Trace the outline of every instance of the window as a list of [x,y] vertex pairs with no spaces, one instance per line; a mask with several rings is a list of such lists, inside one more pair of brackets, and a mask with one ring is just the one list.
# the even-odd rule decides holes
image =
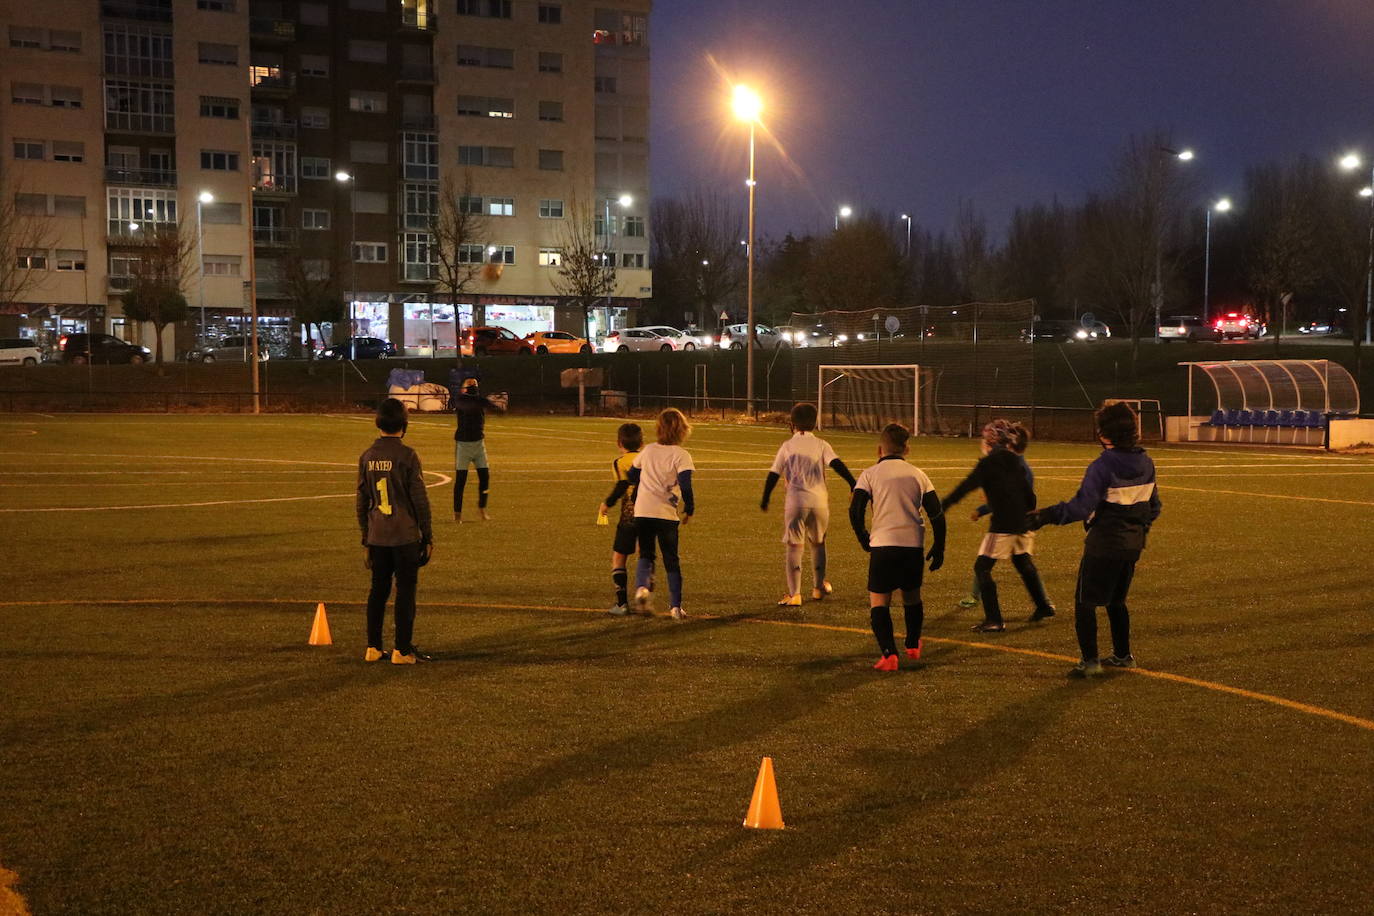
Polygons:
[[204,117],[237,120],[239,116],[240,104],[238,99],[221,97],[213,97],[201,96],[200,101],[200,116]]
[[403,154],[404,158],[403,177],[407,179],[422,180],[439,180],[439,168],[437,135],[430,133],[408,133],[403,133]]
[[596,93],[609,94],[615,94],[617,91],[617,81],[615,77],[601,76],[596,76],[594,79],[594,90]]
[[645,221],[643,216],[626,216],[624,219],[624,235],[627,237],[644,237],[645,233]]
[[33,249],[19,248],[16,253],[16,265],[17,269],[34,270],[46,270],[48,262],[47,251],[42,249]]
[[538,265],[544,267],[556,267],[562,265],[562,253],[561,249],[553,248],[539,248]]
[[367,141],[355,140],[350,142],[349,147],[351,160],[356,163],[365,163],[384,164],[388,162],[388,144],[384,141]]
[[508,197],[493,197],[488,199],[488,215],[495,216],[514,216],[515,203],[514,198]]
[[457,65],[464,66],[485,67],[503,69],[514,69],[514,49],[479,46],[460,44],[457,49]]
[[52,145],[52,157],[53,161],[79,163],[84,161],[84,142],[76,141],[54,141]]
[[202,170],[239,171],[240,165],[240,158],[239,153],[230,151],[202,150],[200,154],[200,166]]
[[82,250],[73,250],[57,249],[56,254],[56,270],[61,271],[86,271],[86,252]]
[[540,51],[538,57],[538,68],[541,73],[561,73],[563,70],[563,54],[555,52],[546,52]]
[[230,225],[240,225],[242,221],[241,204],[233,203],[216,202],[202,206],[201,217],[205,224]]
[[621,255],[621,267],[641,269],[646,266],[646,255],[641,252],[623,252]]
[[374,63],[385,63],[387,59],[387,46],[385,42],[361,40],[350,40],[348,44],[348,52],[349,60],[357,62]]
[[511,0],[457,0],[457,11],[459,15],[478,16],[488,18],[494,18],[511,19],[512,5]]
[[560,122],[564,120],[563,113],[563,103],[560,101],[540,101],[538,104],[538,116],[540,121],[553,122]]
[[251,146],[254,189],[263,191],[294,192],[296,175],[296,147],[294,143],[254,140]]
[[58,217],[77,218],[84,218],[86,214],[86,201],[85,196],[55,195],[53,199],[53,215]]
[[43,194],[17,193],[15,197],[15,207],[17,212],[27,215],[48,215],[48,203],[47,196]]
[[50,34],[49,49],[53,51],[72,53],[80,53],[82,46],[82,36],[80,31],[52,30]]
[[13,143],[13,154],[15,159],[28,160],[42,160],[46,158],[44,141],[38,140],[25,140],[15,139]]
[[372,113],[385,113],[387,109],[387,98],[386,93],[382,92],[355,89],[350,91],[349,104],[350,110],[357,112]]
[[302,209],[302,228],[308,230],[329,230],[331,225],[331,214],[329,210],[323,209]]
[[459,96],[457,108],[459,115],[496,118],[513,118],[515,111],[515,101],[510,98],[498,98],[471,96]]
[[12,103],[17,104],[43,105],[45,101],[44,87],[40,84],[17,83],[12,83],[11,95]]
[[50,91],[51,106],[55,107],[64,108],[79,109],[83,107],[83,93],[80,87],[51,86]]
[[328,129],[330,125],[330,114],[328,109],[317,107],[302,107],[300,114],[300,124],[303,129]]
[[459,165],[468,165],[510,168],[514,166],[514,147],[458,146]]
[[329,7],[326,3],[302,2],[299,6],[299,16],[301,24],[325,26],[329,25]]
[[476,214],[481,215],[484,211],[484,201],[482,197],[478,196],[461,196],[458,200],[458,209],[460,213],[467,214]]
[[540,3],[538,6],[538,22],[542,24],[558,25],[562,23],[562,7],[558,4],[550,4]]
[[353,195],[353,207],[355,213],[372,214],[386,214],[389,208],[388,194],[382,192],[366,191],[355,191]]
[[407,229],[425,230],[430,228],[438,211],[438,186],[433,184],[406,183],[403,189],[403,226]]
[[331,159],[318,157],[300,157],[300,172],[302,179],[313,180],[327,180],[332,177],[331,168]]
[[232,13],[236,11],[236,0],[197,0],[197,9],[205,11]]
[[302,54],[300,58],[299,70],[302,76],[327,78],[330,73],[330,58],[324,55]]
[[144,229],[159,228],[175,228],[177,221],[176,192],[171,190],[160,190],[111,187],[107,189],[107,229],[109,235],[124,235],[129,233],[129,223],[136,222]]
[[538,161],[540,170],[563,170],[563,151],[559,150],[552,150],[540,149],[538,152]]
[[10,48],[37,49],[42,49],[45,42],[45,30],[41,28],[10,26],[8,30]]
[[206,276],[217,277],[240,277],[242,273],[242,257],[237,255],[222,255],[206,254],[203,259],[203,271]]
[[205,64],[238,66],[238,49],[237,45],[203,42],[199,42],[198,47],[198,58],[200,63]]
[[471,264],[480,264],[484,262],[485,254],[485,248],[479,244],[463,244],[458,246],[457,257],[458,263]]
[[170,133],[175,132],[173,94],[170,86],[163,84],[145,83],[113,79],[105,81],[105,124],[107,130],[139,132]]
[[515,264],[515,246],[490,245],[487,250],[490,262],[496,264],[502,264],[511,265]]
[[403,234],[404,252],[403,280],[431,280],[437,278],[438,268],[436,253],[433,249],[432,238],[428,233],[408,232]]
[[541,199],[539,206],[539,214],[540,218],[553,219],[560,219],[564,217],[564,201],[560,199]]
[[386,263],[388,259],[387,252],[388,244],[379,242],[359,242],[354,245],[354,260],[359,263]]

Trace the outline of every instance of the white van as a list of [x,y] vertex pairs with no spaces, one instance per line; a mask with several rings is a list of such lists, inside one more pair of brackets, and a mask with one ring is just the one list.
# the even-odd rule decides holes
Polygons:
[[42,354],[35,341],[23,338],[0,338],[0,366],[36,366],[42,359]]

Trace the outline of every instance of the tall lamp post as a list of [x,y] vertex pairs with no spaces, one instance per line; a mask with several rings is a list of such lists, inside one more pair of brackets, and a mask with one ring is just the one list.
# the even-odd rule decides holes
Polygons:
[[1232,204],[1229,198],[1221,198],[1208,207],[1206,215],[1205,248],[1204,287],[1204,302],[1203,315],[1204,323],[1210,324],[1210,261],[1211,227],[1213,212],[1224,213],[1231,211]]
[[349,246],[350,274],[348,345],[349,359],[354,358],[354,338],[356,334],[356,319],[355,310],[357,290],[356,272],[357,273],[355,184],[354,175],[346,171],[340,170],[335,173],[335,180],[341,185],[354,185],[349,188],[350,218],[350,242]]
[[909,260],[911,256],[912,222],[912,216],[906,213],[902,213],[900,219],[906,223],[906,242],[905,257]]
[[[200,337],[202,342],[207,341],[206,328],[204,249],[203,222],[203,205],[214,202],[214,195],[208,191],[201,191],[197,199],[197,232],[199,269],[198,273],[199,277]],[[244,347],[246,356],[248,349]]]
[[[616,198],[606,198],[604,202],[604,220],[603,224],[605,239],[605,246],[603,250],[602,269],[604,273],[607,269],[607,259],[611,259],[611,266],[614,267],[613,238],[613,227],[611,221],[610,209],[613,202],[623,209],[630,207],[633,203],[633,197],[627,193],[623,193]],[[608,289],[606,297],[606,322],[609,326],[612,305],[613,289]],[[590,330],[587,324],[590,317],[584,314],[584,337],[589,337]],[[605,331],[610,329],[606,327],[603,331],[603,338]]]
[[756,341],[754,294],[755,236],[755,133],[763,105],[760,96],[747,86],[737,85],[734,89],[732,103],[735,117],[749,125],[748,179],[746,183],[748,191],[747,237],[746,242],[747,270],[746,300],[747,306],[746,404],[749,415],[753,416],[755,411],[754,390],[754,353]]
[[[1162,273],[1162,234],[1163,184],[1161,179],[1156,197],[1156,224],[1154,228],[1154,280],[1152,288],[1152,300],[1154,308],[1154,336],[1156,343],[1160,342],[1159,332],[1163,300]],[[1158,151],[1180,162],[1191,162],[1195,157],[1195,153],[1190,147],[1179,150],[1164,146],[1159,146]]]
[[[1370,202],[1369,228],[1368,233],[1369,237],[1366,276],[1365,333],[1365,344],[1370,344],[1374,335],[1374,166],[1371,166],[1371,183],[1359,191],[1360,196]],[[1349,153],[1340,160],[1341,167],[1347,171],[1355,171],[1364,164],[1360,156],[1354,153]],[[1353,328],[1352,335],[1359,334],[1358,328]]]
[[834,220],[834,228],[837,232],[841,219],[847,219],[851,217],[853,212],[852,208],[847,205],[842,205],[836,212]]

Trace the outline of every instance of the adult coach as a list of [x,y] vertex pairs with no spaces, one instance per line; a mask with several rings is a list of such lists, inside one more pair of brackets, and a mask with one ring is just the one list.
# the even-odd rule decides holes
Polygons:
[[487,509],[490,481],[490,474],[484,439],[485,414],[488,409],[505,410],[505,403],[491,400],[480,393],[477,379],[469,377],[463,381],[460,393],[453,401],[458,424],[455,433],[455,464],[456,474],[453,498],[454,522],[462,522],[462,506],[469,465],[474,465],[477,471],[479,487],[478,508],[483,521],[490,519]]

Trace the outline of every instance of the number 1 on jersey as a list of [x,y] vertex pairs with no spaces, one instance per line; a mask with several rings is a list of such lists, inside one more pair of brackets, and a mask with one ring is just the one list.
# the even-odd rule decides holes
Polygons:
[[388,482],[386,478],[382,478],[377,481],[376,486],[379,498],[378,508],[381,513],[386,516],[391,516],[393,509],[389,497]]

